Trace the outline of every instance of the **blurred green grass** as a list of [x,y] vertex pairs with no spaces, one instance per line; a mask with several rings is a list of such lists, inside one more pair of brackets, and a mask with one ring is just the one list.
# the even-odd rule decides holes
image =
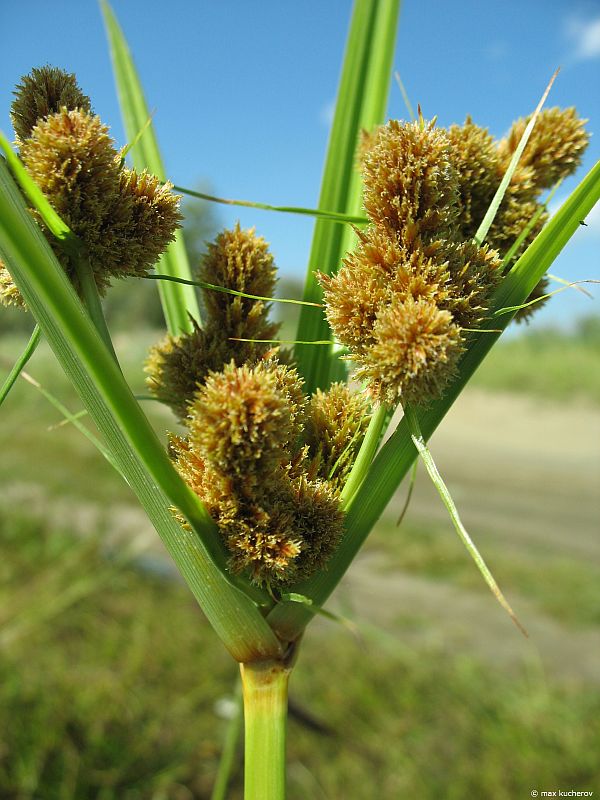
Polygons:
[[[0,591],[3,624],[0,669],[0,794],[3,798],[131,800],[141,798],[209,798],[225,723],[216,713],[215,701],[230,694],[236,670],[183,586],[144,575],[127,566],[117,566],[101,555],[98,540],[78,540],[60,528],[32,524],[25,513],[0,520],[4,558]],[[534,786],[592,787],[600,738],[600,691],[548,685],[537,671],[509,676],[466,655],[429,647],[414,651],[397,641],[382,648],[374,637],[357,644],[344,629],[331,624],[308,639],[291,686],[294,705],[325,723],[330,733],[319,735],[292,717],[289,735],[289,797],[373,799],[412,796],[421,798],[524,797]],[[75,579],[86,583],[79,595],[69,604],[53,608],[56,596],[69,591]],[[232,797],[241,798],[240,770],[236,771]]]
[[507,391],[530,394],[542,398],[563,401],[582,400],[596,404],[600,404],[600,316],[583,317],[569,333],[549,328],[521,332],[505,341],[500,341],[475,374],[470,385],[494,391]]
[[[400,797],[511,800],[545,788],[593,789],[598,779],[600,680],[591,677],[593,649],[600,635],[599,570],[593,557],[592,518],[568,508],[578,496],[565,494],[564,518],[553,510],[549,499],[580,478],[569,459],[550,476],[546,494],[522,478],[521,454],[501,453],[512,462],[514,483],[505,485],[516,509],[495,510],[493,491],[506,467],[499,455],[494,471],[483,474],[468,461],[466,450],[451,481],[460,509],[478,523],[476,535],[493,570],[541,648],[539,655],[505,622],[432,496],[419,490],[403,525],[396,530],[393,519],[404,492],[378,527],[334,606],[356,618],[363,637],[358,642],[341,626],[318,619],[307,636],[292,684],[293,703],[330,727],[331,735],[317,734],[293,717],[289,728],[289,798],[361,799]],[[215,701],[231,693],[236,669],[183,586],[121,563],[126,542],[152,536],[127,487],[71,425],[47,431],[60,420],[55,410],[30,386],[20,380],[1,411],[0,585],[0,797],[22,800],[209,798],[225,722],[215,711]],[[600,323],[592,317],[568,334],[530,332],[498,345],[475,378],[484,402],[502,392],[544,398],[567,428],[580,407],[594,420],[600,396]],[[27,369],[74,412],[81,404],[43,345]],[[116,339],[124,369],[136,391],[145,392],[141,364],[155,331]],[[539,539],[532,520],[520,520],[522,498],[514,493],[519,483],[529,502],[542,506]],[[26,340],[20,334],[0,341],[0,367],[6,370]],[[160,435],[173,425],[170,414],[153,403],[146,406]],[[454,440],[437,440],[433,453],[455,452]],[[568,669],[547,659],[548,650],[560,650]],[[239,770],[231,797],[242,797]],[[453,617],[467,613],[458,631]],[[472,441],[471,451],[487,446],[484,441]],[[509,539],[498,534],[507,524],[512,532]],[[575,663],[589,652],[589,665]],[[158,549],[149,563],[157,567]]]

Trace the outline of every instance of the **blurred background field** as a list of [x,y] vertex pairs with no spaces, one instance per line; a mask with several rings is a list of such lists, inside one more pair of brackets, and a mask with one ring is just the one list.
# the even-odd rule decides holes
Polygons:
[[[498,607],[467,556],[423,470],[419,470],[413,498],[400,528],[395,525],[408,488],[403,485],[329,607],[354,622],[359,633],[319,617],[309,631],[291,687],[293,714],[289,734],[289,798],[491,798],[497,800],[529,796],[531,789],[599,790],[600,727],[600,318],[588,317],[565,331],[523,329],[497,346],[432,440],[432,449],[466,523],[531,637],[526,641]],[[185,588],[180,585],[134,498],[103,459],[70,424],[55,428],[61,416],[34,387],[21,380],[2,408],[0,480],[0,797],[22,800],[208,798],[217,767],[236,670]],[[116,343],[125,370],[135,389],[145,394],[141,365],[147,348],[161,333],[140,327],[135,334],[117,333]],[[26,370],[76,413],[81,406],[43,343]],[[0,344],[0,365],[4,374],[27,339],[7,316]],[[169,412],[149,402],[146,407],[161,435],[173,422]],[[142,287],[134,302],[147,311],[152,297]],[[240,770],[236,770],[231,797],[241,797]],[[116,309],[112,323],[122,328]]]

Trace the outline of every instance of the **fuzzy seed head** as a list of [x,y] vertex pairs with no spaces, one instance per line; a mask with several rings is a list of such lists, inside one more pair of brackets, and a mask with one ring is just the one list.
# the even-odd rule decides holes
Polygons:
[[115,201],[118,194],[119,172],[118,164],[115,159],[116,152],[106,126],[102,124],[100,118],[78,110],[68,111],[64,109],[38,122],[32,130],[29,138],[23,142],[20,151],[25,167],[61,216],[81,235],[89,229],[94,230],[99,226],[99,222]]
[[460,211],[458,222],[461,232],[461,238],[465,240],[474,236],[486,213],[499,183],[497,176],[500,166],[500,160],[494,140],[487,130],[475,125],[468,116],[463,126],[453,125],[448,129],[448,137],[452,150],[452,162],[458,176],[459,206]]
[[184,421],[188,413],[188,406],[198,389],[205,381],[210,371],[217,371],[228,360],[220,361],[222,348],[219,341],[215,342],[208,337],[205,331],[194,322],[192,332],[176,337],[169,335],[150,349],[144,368],[148,376],[146,382],[149,389],[159,401],[169,406],[180,420]]
[[498,253],[486,244],[480,247],[470,240],[458,244],[454,244],[447,250],[448,262],[448,279],[446,296],[437,300],[440,308],[451,312],[454,322],[462,328],[477,328],[486,317],[489,299],[502,277]]
[[[536,193],[550,188],[560,179],[573,174],[580,164],[585,150],[589,142],[589,136],[584,127],[586,121],[579,118],[575,108],[562,109],[556,107],[542,110],[537,119],[526,147],[520,161],[520,168],[525,169],[529,167],[532,171],[532,180]],[[498,149],[502,163],[505,169],[513,154],[531,117],[518,119],[513,125],[507,137],[500,142]]]
[[365,208],[372,221],[399,236],[403,244],[411,248],[420,237],[426,241],[446,237],[457,216],[458,179],[451,160],[451,147],[446,133],[431,123],[422,126],[418,123],[402,123],[392,120],[374,134],[372,143],[363,156],[364,202]]
[[[264,238],[256,235],[254,229],[243,230],[238,223],[233,229],[223,231],[208,248],[200,268],[200,279],[230,289],[260,296],[272,297],[275,288],[276,272],[273,257]],[[262,303],[248,299],[207,290],[203,293],[206,310],[212,319],[221,321],[231,330],[251,312],[265,314],[265,309]]]
[[83,94],[77,83],[75,75],[53,67],[45,66],[40,68],[33,68],[31,73],[22,77],[14,92],[15,98],[11,107],[11,117],[18,140],[23,141],[27,139],[38,122],[59,111],[64,108],[69,111],[77,109],[87,113],[91,112],[90,98]]
[[315,474],[319,479],[328,480],[330,485],[336,488],[342,487],[355,459],[367,429],[370,417],[370,405],[365,394],[361,392],[353,392],[346,384],[335,382],[325,392],[319,389],[311,396],[307,417],[305,440],[308,445],[311,462],[310,472]]
[[338,494],[329,482],[320,480],[310,481],[302,477],[291,483],[290,502],[293,522],[292,526],[302,545],[297,558],[294,563],[294,580],[299,581],[307,579],[317,572],[326,568],[329,559],[338,546],[343,534],[343,514],[340,507]]
[[[317,476],[316,458],[309,458],[309,445],[302,443],[302,433],[307,414],[301,383],[295,370],[271,360],[252,366],[237,367],[232,363],[219,373],[211,373],[189,408],[188,438],[171,436],[170,449],[178,470],[186,482],[201,499],[216,523],[230,554],[230,568],[236,572],[243,572],[257,583],[282,588],[323,568],[342,537],[343,521],[337,488],[341,480],[323,480]],[[354,398],[345,386],[335,384],[328,399],[323,395],[314,407],[322,407],[324,444],[318,442],[316,426],[312,426],[312,441],[320,463],[327,457],[332,460],[336,452],[349,459],[346,446],[358,447],[360,440],[343,442],[366,424],[362,410],[367,410],[364,397]],[[341,471],[349,467],[345,460]]]
[[440,395],[448,381],[455,372],[456,363],[463,349],[459,327],[453,322],[451,312],[440,310],[433,300],[408,298],[404,301],[394,298],[391,304],[379,314],[374,331],[376,343],[366,354],[357,371],[357,378],[368,382],[370,395],[374,401],[394,405],[398,402],[425,405]]
[[[274,339],[280,326],[268,320],[269,304],[262,301],[234,296],[205,289],[203,293],[207,320],[202,330],[196,325],[191,333],[175,337],[170,336],[151,349],[145,368],[149,375],[148,386],[160,401],[168,404],[182,421],[187,415],[189,405],[199,387],[204,384],[210,372],[218,372],[231,361],[237,366],[258,364],[276,351],[270,343],[260,341]],[[265,241],[251,230],[242,230],[237,224],[234,229],[223,231],[209,247],[200,268],[200,276],[204,281],[230,289],[268,297],[272,295],[275,284],[275,266]],[[250,339],[258,341],[236,341],[240,339]]]
[[[487,238],[491,245],[501,253],[506,253],[540,209],[540,204],[534,200],[528,200],[518,192],[510,187],[490,228]],[[511,266],[527,248],[543,228],[549,217],[547,211],[542,211],[540,216],[507,266]]]
[[7,307],[25,308],[25,304],[22,297],[13,280],[11,275],[2,260],[0,258],[0,305]]
[[286,457],[286,449],[300,434],[283,385],[290,381],[292,372],[274,362],[265,362],[252,367],[247,366],[237,367],[231,362],[221,373],[212,373],[190,406],[189,419],[190,436],[194,449],[204,454],[224,474],[233,476],[242,485],[253,487],[257,480],[267,478]]
[[109,252],[115,251],[114,267],[111,271],[112,276],[118,277],[146,275],[174,239],[182,219],[179,209],[180,196],[172,193],[172,185],[168,182],[164,183],[154,176],[144,171],[140,174],[123,166],[119,176],[119,200],[106,220],[105,227],[108,237],[105,249]]
[[[97,117],[78,110],[69,111],[63,109],[39,122],[33,129],[29,138],[22,143],[21,154],[25,167],[60,215],[85,245],[98,287],[103,292],[114,277],[145,275],[172,239],[181,219],[178,208],[179,198],[171,193],[169,187],[146,173],[139,174],[122,167],[107,127]],[[68,268],[66,258],[51,241],[62,263]]]

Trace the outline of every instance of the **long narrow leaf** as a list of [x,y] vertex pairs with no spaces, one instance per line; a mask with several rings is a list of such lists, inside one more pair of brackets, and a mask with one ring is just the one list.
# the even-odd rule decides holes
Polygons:
[[263,301],[267,303],[276,303],[291,304],[303,306],[308,306],[316,308],[323,308],[323,304],[290,299],[262,296],[257,295],[235,290],[203,281],[188,280],[167,275],[155,274],[146,276],[146,279],[170,281],[199,287],[213,291],[239,297]]
[[524,131],[512,157],[500,184],[493,198],[489,208],[476,233],[474,239],[477,244],[481,244],[485,239],[512,178],[517,165],[526,146],[545,101],[555,80],[559,70],[557,69],[551,78],[543,94]]
[[[361,211],[359,178],[356,173],[355,157],[361,127],[370,127],[383,119],[391,77],[394,46],[400,2],[396,0],[381,0],[375,3],[370,0],[356,0],[344,59],[322,182],[319,207],[347,214],[357,214]],[[345,228],[325,220],[317,220],[309,262],[304,294],[304,300],[317,301],[321,300],[321,291],[315,276],[315,269],[328,274],[337,269],[351,239]],[[318,349],[297,345],[295,352],[300,372],[304,376],[307,393],[326,385],[342,371],[338,358],[334,362],[333,348]],[[331,336],[326,320],[317,318],[303,309],[300,316],[296,339],[300,341],[326,340]]]
[[[133,60],[122,31],[108,2],[100,0],[109,42],[114,73],[126,135],[133,144],[130,151],[135,168],[140,170],[146,169],[161,179],[165,181],[165,170],[152,124],[147,122],[151,117]],[[159,284],[159,291],[168,328],[173,335],[193,331],[190,316],[200,322],[200,313],[195,293],[192,287],[174,284]],[[159,271],[177,277],[188,279],[192,277],[182,236],[180,232],[159,261]],[[142,135],[136,138],[141,130]]]
[[36,325],[24,350],[15,363],[0,389],[0,406],[2,405],[25,366],[31,358],[37,347],[41,338],[40,326]]
[[[38,227],[34,223],[4,163],[0,158],[0,253],[21,293],[63,368],[73,383],[119,468],[138,497],[210,621],[234,656],[240,660],[253,659],[278,652],[279,645],[261,614],[247,595],[234,587],[226,573],[224,548],[212,521],[197,498],[180,478],[113,360],[87,316],[80,301]],[[192,526],[189,530],[182,529],[168,508],[172,505],[180,509]]]
[[[310,597],[317,605],[322,605],[341,579],[366,538],[414,461],[416,453],[406,422],[402,420],[394,433],[380,450],[365,478],[352,498],[346,514],[346,533],[338,549],[328,564],[328,569],[292,590]],[[567,243],[580,227],[579,221],[585,218],[600,198],[600,161],[592,169],[517,262],[502,282],[494,296],[491,311],[523,303]],[[442,398],[427,409],[418,412],[418,421],[424,440],[428,440],[500,335],[479,333],[473,336],[459,367],[459,373]],[[308,609],[282,603],[275,607],[268,617],[271,624],[282,637],[292,640],[300,634],[311,615]],[[498,327],[505,329],[514,315],[508,315],[498,318]]]
[[431,479],[449,513],[451,519],[460,538],[495,597],[524,635],[528,634],[519,621],[469,534],[463,524],[453,499],[439,472],[431,453],[424,440],[418,424],[418,419],[413,408],[406,406],[404,413],[408,429],[416,449],[421,457]]
[[251,208],[255,209],[306,216],[311,216],[338,222],[354,224],[359,225],[368,223],[368,219],[360,214],[356,216],[324,210],[293,206],[278,206],[254,201],[250,201],[222,198],[212,195],[178,186],[173,186],[174,190],[180,193],[211,202],[228,205]]
[[123,477],[115,461],[108,450],[94,434],[79,421],[81,414],[72,414],[57,397],[46,389],[32,376],[28,373],[23,371],[21,374],[22,379],[32,386],[64,417],[63,422],[71,423],[98,451],[111,465]]

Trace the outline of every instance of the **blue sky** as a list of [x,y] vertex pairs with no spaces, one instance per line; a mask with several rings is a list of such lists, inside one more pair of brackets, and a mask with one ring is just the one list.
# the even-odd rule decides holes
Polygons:
[[[216,0],[113,0],[113,6],[130,44],[145,87],[169,175],[175,183],[189,187],[204,179],[215,194],[280,204],[316,206],[331,114],[352,4],[349,0],[260,1]],[[579,175],[560,188],[562,199],[600,156],[600,0],[404,0],[400,16],[395,67],[401,74],[413,104],[420,102],[426,117],[437,115],[441,126],[463,121],[466,113],[500,137],[516,117],[528,114],[535,106],[555,67],[562,68],[547,104],[577,107],[594,135]],[[0,55],[0,128],[10,132],[8,113],[13,85],[33,66],[50,63],[77,73],[80,84],[120,145],[124,140],[101,15],[96,0],[32,0],[25,4],[0,2],[0,26],[4,33]],[[270,241],[282,274],[303,275],[310,247],[312,222],[303,218],[219,207],[217,213],[224,226],[239,219],[244,226],[254,225]],[[567,279],[599,278],[600,212],[597,207],[552,270]],[[565,325],[576,315],[600,311],[598,303],[570,290],[561,294],[537,316],[537,324],[555,321]],[[406,116],[399,90],[392,84],[388,116]]]

